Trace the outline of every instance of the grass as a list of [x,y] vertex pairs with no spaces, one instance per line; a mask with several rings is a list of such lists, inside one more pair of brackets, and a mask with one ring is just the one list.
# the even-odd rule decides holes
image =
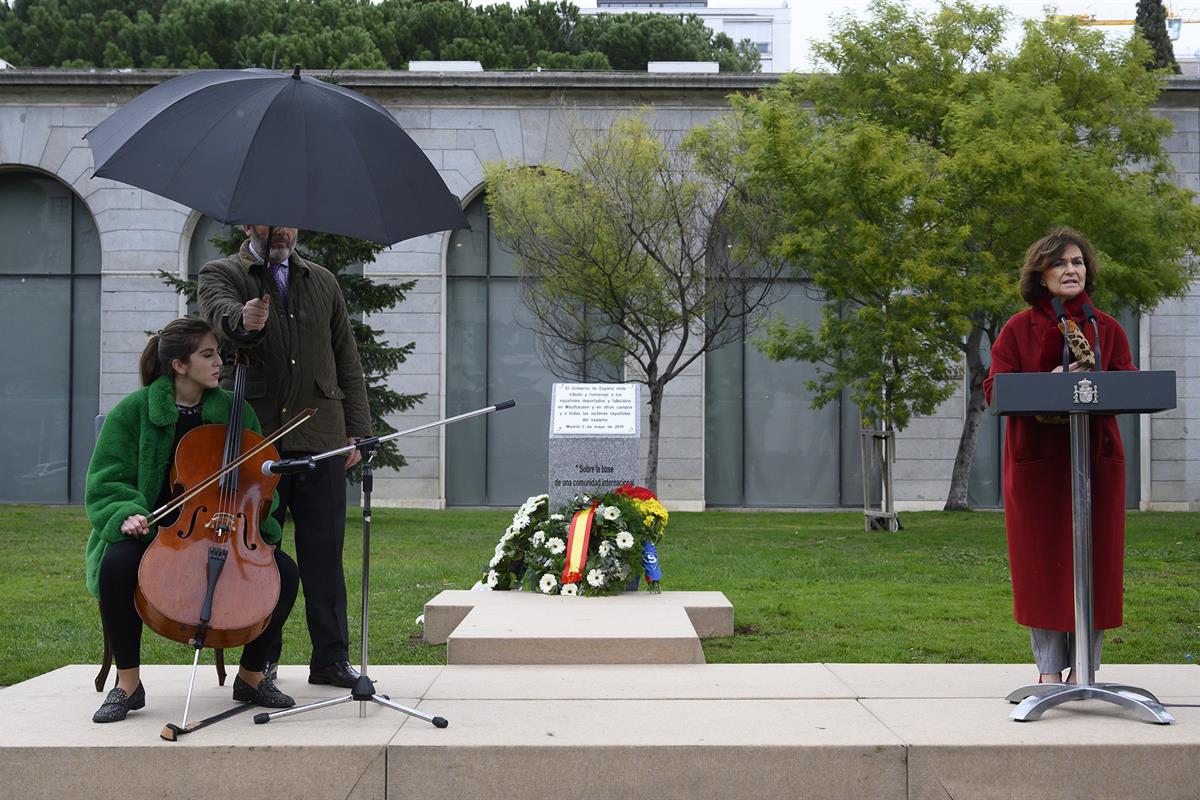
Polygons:
[[[994,513],[912,513],[903,515],[905,530],[897,534],[864,533],[859,513],[673,512],[662,555],[667,590],[723,590],[735,607],[736,635],[703,643],[708,662],[1031,662],[1027,632],[1013,621],[1002,515]],[[84,587],[83,553],[88,527],[79,507],[0,506],[0,685],[11,684],[69,663],[99,663],[101,640],[96,604]],[[377,664],[444,664],[444,647],[423,645],[415,620],[426,601],[444,589],[471,587],[511,516],[505,511],[432,511],[375,509],[371,552],[370,661]],[[1200,514],[1130,513],[1127,523],[1125,626],[1107,635],[1104,659],[1107,663],[1187,663],[1200,647]],[[348,521],[345,559],[350,612],[351,661],[358,661],[362,524],[353,509]],[[284,663],[307,663],[308,647],[301,598],[286,627]],[[189,663],[190,651],[147,632],[143,639],[143,663]]]

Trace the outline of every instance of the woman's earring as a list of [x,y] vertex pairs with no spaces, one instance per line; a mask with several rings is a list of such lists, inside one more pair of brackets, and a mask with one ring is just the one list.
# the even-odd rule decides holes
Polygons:
[[1047,285],[1045,281],[1044,280],[1040,282],[1040,284],[1042,287],[1046,287]]

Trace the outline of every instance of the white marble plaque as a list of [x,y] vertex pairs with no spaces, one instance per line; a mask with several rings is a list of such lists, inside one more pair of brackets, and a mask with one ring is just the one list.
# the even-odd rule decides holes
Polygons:
[[610,383],[585,384],[571,383],[554,383],[552,393],[551,436],[636,437],[640,434],[639,384],[633,383],[620,384]]

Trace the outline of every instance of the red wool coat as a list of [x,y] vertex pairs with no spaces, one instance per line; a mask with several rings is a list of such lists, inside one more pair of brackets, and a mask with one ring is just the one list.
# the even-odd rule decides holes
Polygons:
[[[1045,424],[1030,416],[1011,416],[1007,418],[1003,457],[1004,508],[1016,621],[1022,625],[1064,631],[1074,631],[1070,449],[1068,424]],[[1124,452],[1115,417],[1094,415],[1090,421],[1093,546],[1093,593],[1095,626],[1101,630],[1122,625],[1125,485]],[[992,347],[992,366],[983,388],[990,404],[994,375],[1005,372],[1049,372],[1062,363],[1062,336],[1047,298],[1043,302],[1017,314],[1006,323]],[[1103,370],[1134,370],[1127,338],[1116,319],[1097,310]],[[1083,320],[1081,305],[1090,301],[1084,292],[1065,306],[1095,349],[1095,337],[1091,325]]]

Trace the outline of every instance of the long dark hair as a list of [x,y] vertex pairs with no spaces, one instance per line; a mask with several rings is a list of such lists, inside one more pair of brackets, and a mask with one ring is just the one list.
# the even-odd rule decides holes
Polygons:
[[140,357],[139,368],[142,385],[146,387],[160,376],[172,374],[172,362],[177,359],[186,363],[192,354],[198,350],[200,342],[206,335],[214,333],[212,327],[202,319],[188,317],[176,319],[170,322],[159,331],[151,336]]
[[1048,269],[1056,265],[1066,248],[1073,244],[1080,248],[1085,264],[1086,273],[1084,290],[1090,295],[1093,291],[1099,267],[1095,251],[1085,235],[1071,228],[1061,227],[1053,230],[1032,244],[1027,250],[1024,263],[1020,271],[1019,286],[1021,296],[1031,305],[1035,305],[1040,298],[1050,294],[1042,282],[1042,274]]

